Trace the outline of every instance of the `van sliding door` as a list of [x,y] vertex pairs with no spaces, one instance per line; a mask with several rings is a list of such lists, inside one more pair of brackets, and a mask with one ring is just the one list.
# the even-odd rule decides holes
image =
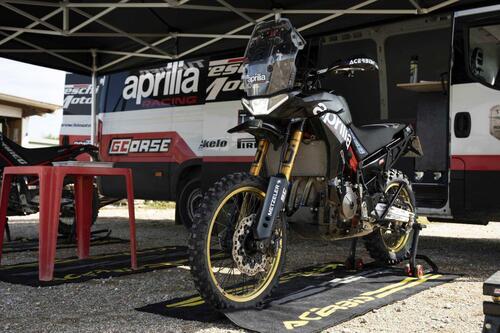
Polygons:
[[450,203],[454,218],[486,221],[500,217],[500,204],[498,193],[500,186],[500,5],[469,10],[456,13],[454,24],[454,54],[451,81],[450,96],[451,138],[451,184]]

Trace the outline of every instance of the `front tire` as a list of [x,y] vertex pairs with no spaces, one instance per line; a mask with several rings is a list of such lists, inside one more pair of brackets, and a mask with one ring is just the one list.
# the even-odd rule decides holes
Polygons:
[[[408,228],[404,231],[397,231],[401,228],[386,228],[378,227],[370,234],[365,237],[365,246],[371,257],[378,262],[389,265],[396,265],[409,257],[413,235],[413,228]],[[391,170],[385,174],[386,185],[385,186],[385,191],[391,198],[398,186],[404,186],[395,202],[395,206],[409,210],[416,214],[416,206],[415,197],[410,183],[407,177],[401,171],[395,170]]]
[[240,309],[260,306],[278,284],[280,274],[284,266],[286,245],[286,228],[283,219],[275,222],[276,227],[271,238],[270,245],[263,251],[258,251],[257,243],[253,238],[252,228],[257,222],[267,189],[267,181],[261,177],[253,176],[247,173],[236,173],[223,178],[212,187],[205,195],[194,220],[189,241],[189,257],[194,283],[200,294],[208,304],[217,309]]

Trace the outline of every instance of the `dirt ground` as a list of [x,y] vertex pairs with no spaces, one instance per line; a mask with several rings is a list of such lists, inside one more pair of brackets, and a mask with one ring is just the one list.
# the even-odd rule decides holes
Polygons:
[[[194,291],[189,272],[184,269],[176,268],[101,280],[91,280],[83,283],[67,284],[54,287],[36,288],[0,282],[0,332],[242,332],[231,324],[208,324],[167,318],[134,310],[135,308],[177,297],[192,295]],[[440,267],[441,271],[461,274],[460,278],[453,282],[430,289],[399,302],[394,303],[329,329],[324,332],[481,332],[483,318],[482,311],[482,282],[500,268],[500,223],[491,223],[485,226],[433,223],[423,231],[421,242],[421,252],[432,257]],[[187,234],[185,227],[173,224],[174,213],[172,209],[154,209],[138,208],[136,212],[138,244],[139,248],[169,245],[185,245]],[[317,263],[344,260],[348,251],[348,242],[307,241],[291,234],[286,270]],[[100,228],[111,228],[115,237],[128,238],[128,228],[125,208],[106,208],[101,211],[97,225]],[[25,217],[11,219],[11,230],[14,237],[37,237],[37,215]],[[5,253],[1,264],[10,264],[37,260],[37,252]],[[91,255],[128,250],[128,243],[91,247]],[[56,251],[58,259],[73,256],[76,249],[64,249]],[[365,251],[360,251],[363,258],[369,260]]]

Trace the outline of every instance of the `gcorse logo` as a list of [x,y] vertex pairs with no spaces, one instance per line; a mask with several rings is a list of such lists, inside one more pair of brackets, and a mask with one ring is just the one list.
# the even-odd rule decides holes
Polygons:
[[[195,61],[185,65],[184,61],[168,63],[166,67],[141,71],[140,75],[131,75],[126,78],[122,95],[125,100],[134,99],[136,104],[146,106],[157,106],[155,105],[146,105],[150,102],[142,100],[152,97],[156,98],[150,103],[152,103],[160,97],[160,100],[163,104],[173,104],[177,105],[190,104],[196,104],[200,72],[199,68],[195,66],[202,66]],[[177,95],[183,94],[194,94],[194,95],[166,98],[161,99],[161,97]]]
[[155,139],[142,139],[120,138],[114,138],[111,142],[108,151],[109,155],[126,155],[130,153],[151,153],[168,152],[170,147],[171,142],[171,138]]

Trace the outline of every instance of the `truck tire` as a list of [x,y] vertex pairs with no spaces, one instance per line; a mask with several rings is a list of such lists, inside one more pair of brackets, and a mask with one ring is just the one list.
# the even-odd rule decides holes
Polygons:
[[176,217],[180,219],[181,223],[187,228],[191,228],[193,221],[195,213],[203,197],[201,189],[201,178],[197,176],[187,180],[182,186],[179,193],[176,204]]

